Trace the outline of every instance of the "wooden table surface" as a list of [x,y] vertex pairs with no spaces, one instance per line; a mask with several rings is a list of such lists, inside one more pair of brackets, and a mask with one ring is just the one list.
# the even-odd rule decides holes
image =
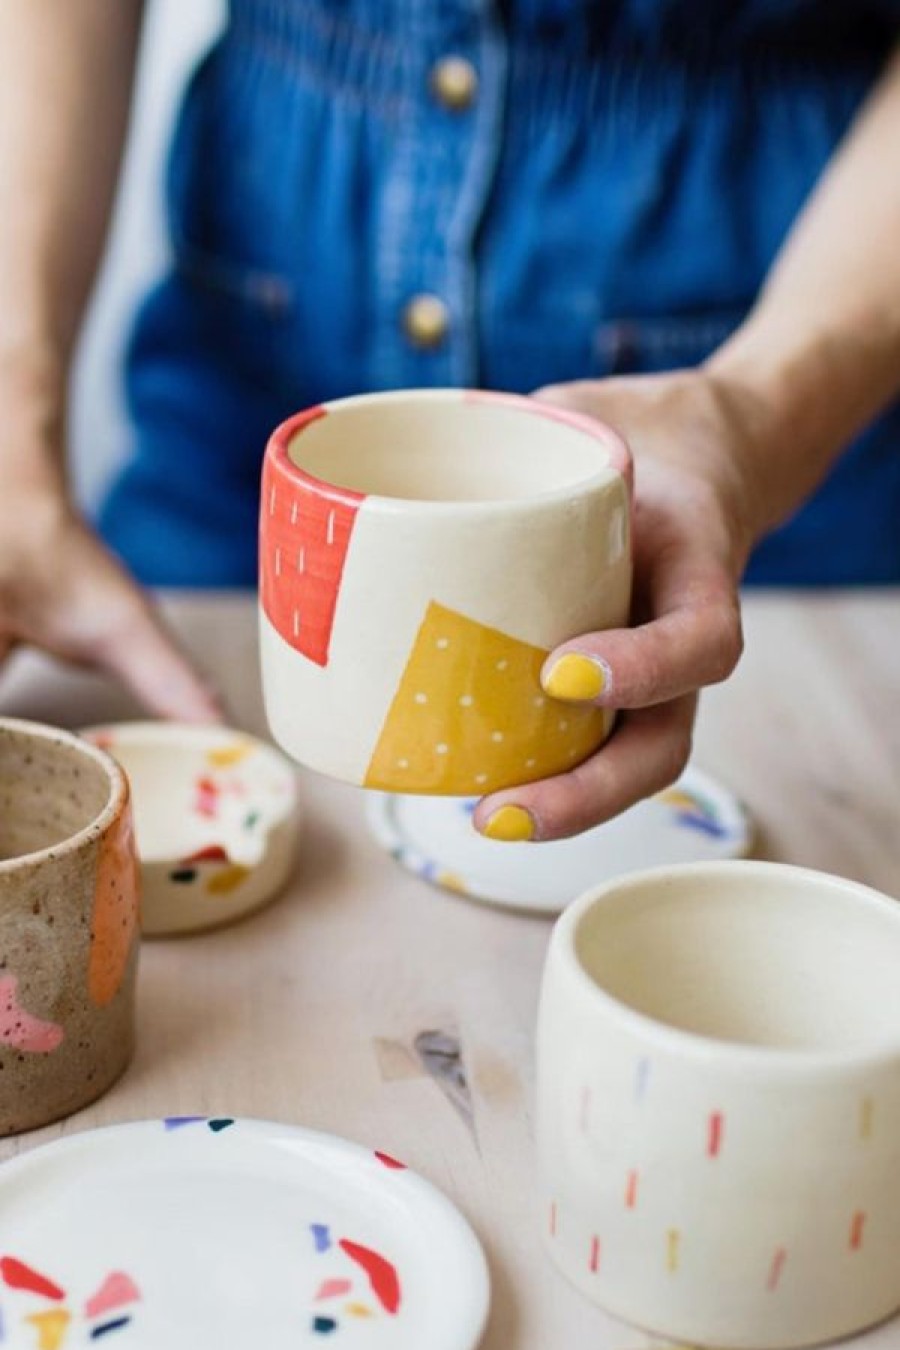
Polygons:
[[[302,780],[308,815],[295,882],[276,903],[250,919],[206,936],[145,943],[139,982],[138,1052],[127,1075],[104,1099],[59,1125],[0,1144],[0,1159],[72,1131],[129,1119],[179,1114],[244,1115],[280,1120],[338,1133],[401,1157],[444,1190],[469,1218],[486,1247],[493,1277],[493,1308],[482,1350],[641,1350],[666,1343],[614,1321],[589,1305],[549,1268],[540,1251],[531,1180],[532,1033],[549,921],[482,906],[429,888],[382,854],[364,830],[361,792],[308,775]],[[694,762],[718,775],[745,800],[760,826],[755,854],[841,873],[900,897],[900,591],[822,594],[749,594],[745,604],[747,651],[734,678],[704,696],[695,744]],[[254,604],[248,596],[185,596],[165,602],[171,621],[226,691],[234,723],[257,733],[265,731],[257,671]],[[0,679],[0,711],[72,727],[134,714],[129,698],[93,676],[63,670],[23,652]],[[423,1063],[421,1034],[438,1031],[460,1046],[464,1084],[445,1089]],[[900,1319],[846,1344],[872,1350],[900,1350]]]

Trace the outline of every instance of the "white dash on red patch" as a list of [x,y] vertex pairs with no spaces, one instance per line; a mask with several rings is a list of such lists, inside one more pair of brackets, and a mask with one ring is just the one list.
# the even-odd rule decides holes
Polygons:
[[299,550],[297,562],[297,569],[298,573],[303,574],[305,571],[305,547],[303,547]]
[[297,521],[298,509],[298,505],[295,499],[292,505],[291,514],[291,524],[296,525]]
[[273,484],[270,491],[269,512],[270,516],[274,515],[276,502],[276,489],[274,484]]
[[275,554],[275,576],[281,576],[281,549],[276,547]]
[[293,631],[294,637],[298,637],[300,632],[300,614],[298,609],[294,609],[293,614]]
[[329,546],[334,544],[334,528],[335,514],[334,510],[330,510],[328,515],[326,539]]

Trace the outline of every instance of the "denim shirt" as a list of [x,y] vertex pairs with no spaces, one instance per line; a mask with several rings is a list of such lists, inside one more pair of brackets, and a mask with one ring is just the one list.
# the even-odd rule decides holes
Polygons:
[[[127,360],[127,388],[136,449],[101,517],[105,535],[145,581],[172,584],[251,584],[255,576],[255,520],[261,450],[273,423],[300,407],[362,390],[425,385],[473,385],[526,392],[544,383],[691,366],[706,357],[745,316],[784,237],[900,34],[900,0],[410,0],[232,0],[228,29],[194,74],[179,120],[167,181],[173,268],[141,308]],[[900,580],[900,412],[893,411],[848,451],[814,499],[756,550],[748,576],[758,582],[820,583]]]

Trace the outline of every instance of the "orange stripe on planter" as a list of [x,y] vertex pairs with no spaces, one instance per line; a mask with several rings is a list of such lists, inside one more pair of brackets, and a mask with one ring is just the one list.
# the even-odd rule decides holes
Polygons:
[[88,976],[88,988],[91,1001],[97,1006],[105,1006],[113,1000],[121,987],[138,934],[139,918],[140,880],[135,850],[131,806],[127,800],[120,815],[100,841],[91,930]]

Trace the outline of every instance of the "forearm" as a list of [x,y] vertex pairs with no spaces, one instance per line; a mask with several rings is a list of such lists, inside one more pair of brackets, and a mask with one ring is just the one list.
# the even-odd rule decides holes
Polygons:
[[103,246],[126,129],[142,5],[140,0],[0,0],[0,401],[5,419],[0,447],[0,472],[13,456],[22,468],[23,445],[56,442],[68,361]]
[[747,440],[747,482],[759,499],[756,509],[760,530],[768,529],[789,514],[814,488],[846,445],[900,390],[900,175],[896,170],[900,131],[900,56],[891,63],[801,214],[775,263],[755,309],[738,333],[709,360],[706,370],[727,397],[737,401],[752,430]]

